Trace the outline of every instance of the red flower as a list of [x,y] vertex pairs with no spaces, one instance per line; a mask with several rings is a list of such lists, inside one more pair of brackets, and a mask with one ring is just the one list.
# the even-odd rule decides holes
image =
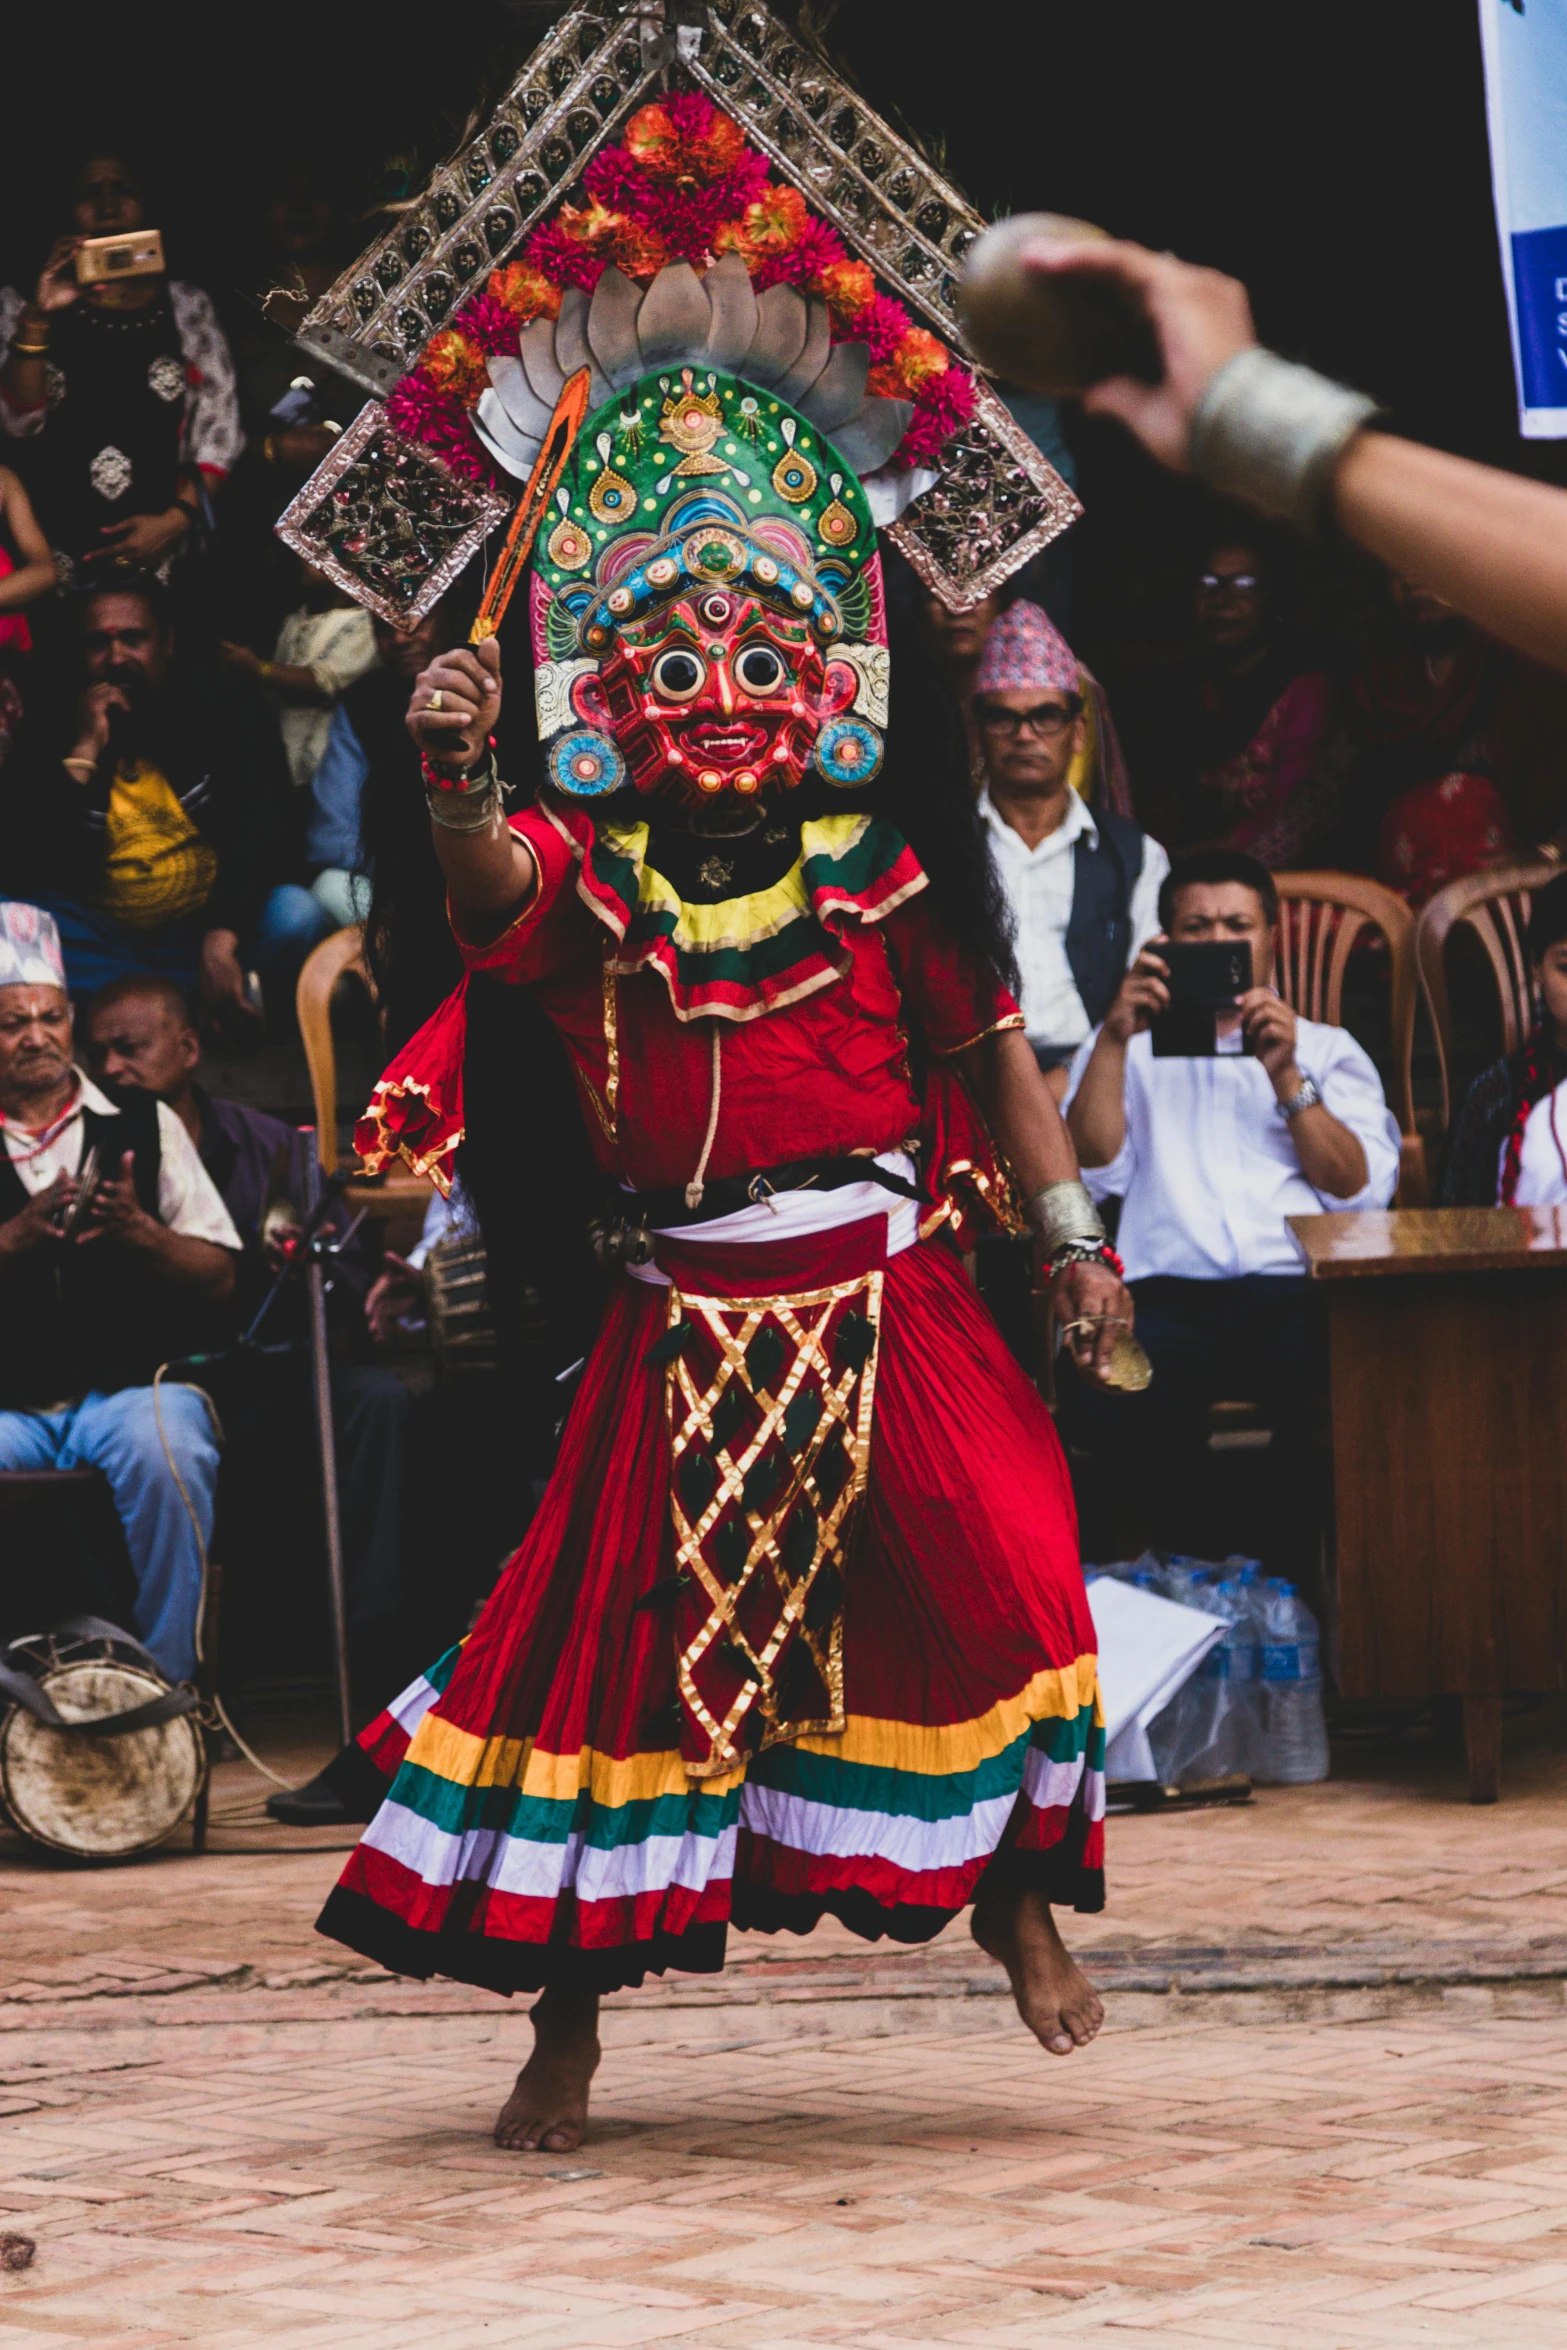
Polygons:
[[843,248],[835,232],[824,222],[808,215],[798,242],[788,251],[771,256],[752,269],[753,284],[758,292],[777,282],[787,282],[814,291],[822,274],[845,260]]
[[540,225],[532,232],[524,249],[524,259],[560,289],[578,286],[591,290],[602,273],[607,257],[568,236],[558,220]]
[[454,321],[454,326],[486,356],[501,354],[515,356],[518,349],[519,321],[515,313],[486,289],[465,305]]
[[892,358],[911,326],[908,314],[899,303],[884,295],[878,295],[848,322],[851,338],[868,342],[871,352],[871,364],[875,368]]
[[646,174],[623,147],[602,149],[585,168],[583,179],[590,196],[609,209],[646,219],[655,191]]
[[974,379],[954,364],[943,372],[925,379],[916,393],[916,408],[910,426],[892,461],[898,469],[937,465],[944,442],[973,414],[975,402]]

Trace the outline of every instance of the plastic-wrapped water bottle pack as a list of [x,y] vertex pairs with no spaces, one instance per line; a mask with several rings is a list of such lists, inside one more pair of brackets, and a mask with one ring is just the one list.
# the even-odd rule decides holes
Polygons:
[[1324,1713],[1319,1629],[1314,1615],[1290,1582],[1264,1576],[1261,1562],[1235,1556],[1218,1563],[1177,1555],[1162,1561],[1150,1551],[1138,1559],[1095,1569],[1225,1621],[1226,1632],[1148,1730],[1160,1779],[1174,1785],[1242,1773],[1263,1784],[1307,1784],[1327,1777],[1330,1759]]

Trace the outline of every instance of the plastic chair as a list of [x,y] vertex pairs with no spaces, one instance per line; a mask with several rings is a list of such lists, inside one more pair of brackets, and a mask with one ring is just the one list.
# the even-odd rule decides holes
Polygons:
[[[333,1172],[338,1160],[338,1127],[336,1054],[331,1022],[331,1002],[341,980],[356,978],[375,999],[363,956],[363,932],[357,925],[333,933],[313,949],[300,971],[296,993],[296,1010],[312,1087],[322,1174]],[[410,1216],[421,1220],[434,1187],[429,1180],[397,1165],[376,1178],[349,1183],[343,1196],[352,1214],[364,1210],[382,1217]]]
[[1464,927],[1480,942],[1496,986],[1503,1054],[1517,1051],[1532,1024],[1535,1008],[1533,981],[1524,942],[1534,892],[1561,875],[1561,865],[1538,859],[1496,867],[1455,880],[1436,893],[1422,911],[1416,929],[1416,954],[1420,981],[1436,1036],[1444,1130],[1452,1123],[1453,1030],[1446,961],[1448,944],[1455,929]]
[[1385,941],[1389,972],[1389,1020],[1392,1056],[1390,1100],[1401,1134],[1400,1176],[1396,1204],[1407,1207],[1426,1205],[1429,1195],[1426,1144],[1416,1127],[1412,1086],[1412,1057],[1416,986],[1415,919],[1402,898],[1372,879],[1330,870],[1275,873],[1280,902],[1275,978],[1280,994],[1301,1017],[1339,1026],[1344,982],[1352,952],[1371,930]]

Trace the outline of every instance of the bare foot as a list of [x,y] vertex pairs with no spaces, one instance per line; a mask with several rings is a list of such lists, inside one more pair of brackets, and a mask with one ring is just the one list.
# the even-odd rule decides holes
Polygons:
[[534,2049],[496,2123],[493,2136],[498,2147],[522,2151],[566,2152],[578,2148],[585,2132],[591,2080],[601,2058],[597,2034],[598,1996],[547,1988],[529,2013],[535,2035]]
[[1104,2019],[1103,2003],[1062,1943],[1047,1901],[1035,1891],[998,1893],[975,1904],[970,1928],[978,1945],[1005,1966],[1020,2017],[1048,2051],[1063,2056],[1093,2040]]

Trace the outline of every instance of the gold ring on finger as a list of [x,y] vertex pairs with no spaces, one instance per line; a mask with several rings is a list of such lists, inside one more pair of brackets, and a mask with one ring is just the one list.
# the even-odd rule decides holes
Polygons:
[[427,708],[432,711],[440,711],[443,705],[443,696],[440,689],[435,689],[430,695]]

